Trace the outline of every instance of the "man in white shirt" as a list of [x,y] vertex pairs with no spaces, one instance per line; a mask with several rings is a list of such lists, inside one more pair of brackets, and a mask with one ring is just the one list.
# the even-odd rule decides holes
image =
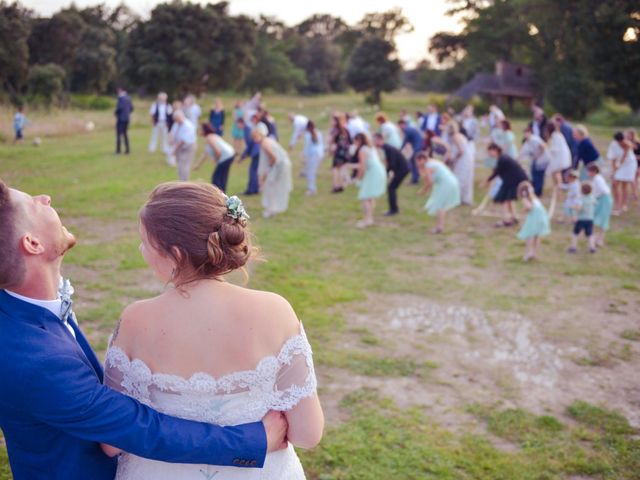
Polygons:
[[157,97],[157,101],[153,103],[150,109],[150,115],[152,123],[152,133],[149,148],[149,152],[154,153],[157,147],[158,137],[161,137],[162,152],[166,154],[169,152],[168,132],[168,128],[170,117],[172,114],[172,107],[167,102],[168,97],[166,93],[160,92]]
[[185,97],[183,105],[183,110],[186,117],[196,128],[199,124],[199,119],[202,112],[200,106],[196,102],[195,95],[190,94]]
[[352,140],[358,133],[362,133],[369,137],[370,135],[370,131],[369,126],[367,122],[365,122],[363,118],[359,116],[357,111],[353,111],[348,115],[347,124],[347,129]]
[[184,112],[178,111],[173,114],[175,132],[173,135],[174,148],[173,153],[176,159],[179,179],[186,182],[189,178],[191,167],[196,151],[197,146],[196,141],[196,129],[194,125],[190,120],[186,118]]
[[293,130],[291,139],[289,144],[289,148],[292,149],[294,148],[300,138],[304,133],[307,127],[309,121],[308,118],[302,115],[297,115],[293,113],[289,113],[288,117],[292,125]]

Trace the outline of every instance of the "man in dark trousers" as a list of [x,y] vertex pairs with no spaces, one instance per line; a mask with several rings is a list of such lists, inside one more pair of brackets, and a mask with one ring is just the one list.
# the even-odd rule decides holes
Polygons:
[[116,120],[116,134],[117,138],[116,143],[116,154],[121,154],[121,137],[124,137],[125,154],[130,154],[130,149],[128,135],[128,129],[130,118],[130,113],[134,110],[132,102],[126,91],[122,88],[118,88],[118,98],[115,112]]
[[390,145],[384,143],[384,140],[381,134],[375,134],[374,139],[375,145],[384,155],[388,173],[393,173],[391,180],[388,185],[388,191],[389,211],[384,214],[388,216],[396,215],[399,211],[397,203],[397,190],[409,172],[409,167],[406,159],[400,150]]
[[424,139],[421,131],[407,123],[406,119],[401,119],[398,124],[404,135],[404,139],[401,150],[404,150],[404,147],[409,144],[412,148],[412,154],[410,160],[410,165],[412,177],[411,178],[411,184],[418,184],[420,177],[415,160],[417,153],[424,149]]

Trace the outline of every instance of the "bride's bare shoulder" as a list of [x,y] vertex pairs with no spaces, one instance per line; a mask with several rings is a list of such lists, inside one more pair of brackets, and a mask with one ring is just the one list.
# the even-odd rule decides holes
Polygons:
[[161,310],[164,302],[163,295],[148,299],[137,301],[125,307],[120,316],[112,337],[112,345],[118,346],[130,354],[129,341],[137,337],[147,329],[147,319],[154,317],[154,314]]
[[281,335],[286,338],[296,335],[300,332],[300,322],[291,304],[283,297],[277,293],[255,290],[248,290],[246,293],[248,297],[251,311],[258,323],[268,329]]

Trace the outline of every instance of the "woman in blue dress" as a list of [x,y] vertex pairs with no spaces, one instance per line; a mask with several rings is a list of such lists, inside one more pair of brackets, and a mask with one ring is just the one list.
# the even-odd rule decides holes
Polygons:
[[210,111],[210,123],[213,129],[213,132],[221,137],[224,135],[225,111],[222,102],[220,98],[216,98],[213,107]]
[[244,142],[245,137],[245,133],[243,129],[238,124],[238,119],[244,119],[244,110],[242,101],[237,101],[234,107],[233,118],[232,133],[231,131],[232,136],[234,149],[238,152],[242,151],[245,147]]
[[540,243],[540,238],[551,234],[549,216],[542,202],[536,197],[533,186],[529,181],[523,181],[518,187],[518,196],[523,203],[527,216],[517,236],[517,238],[526,242],[525,254],[523,260],[527,262],[536,258]]
[[357,171],[357,180],[360,186],[358,195],[358,199],[362,202],[363,212],[363,219],[356,224],[356,228],[366,228],[374,224],[374,218],[375,200],[385,194],[387,182],[387,172],[375,148],[371,145],[367,136],[363,133],[358,133],[354,139],[354,145],[356,148],[356,152],[354,156],[358,163],[349,163],[347,168],[351,168]]
[[424,182],[424,186],[419,193],[425,195],[431,188],[431,193],[424,207],[429,215],[436,216],[436,227],[431,231],[436,234],[441,234],[444,230],[446,212],[460,205],[461,201],[461,197],[459,183],[457,178],[451,170],[440,160],[429,158],[426,152],[419,152],[416,156],[416,162]]

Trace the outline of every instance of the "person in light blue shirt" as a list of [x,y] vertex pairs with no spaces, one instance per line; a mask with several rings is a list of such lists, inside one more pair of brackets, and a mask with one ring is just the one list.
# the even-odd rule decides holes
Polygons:
[[569,253],[577,253],[577,244],[579,235],[583,230],[587,238],[590,253],[595,253],[596,249],[595,238],[593,234],[593,230],[596,202],[596,200],[592,194],[592,185],[584,182],[581,186],[581,196],[580,201],[575,204],[574,208],[577,219],[574,226],[571,245],[568,250]]
[[14,121],[13,125],[15,134],[13,144],[22,143],[23,139],[23,132],[24,128],[29,122],[24,113],[25,109],[23,105],[18,106],[18,107],[14,117]]

